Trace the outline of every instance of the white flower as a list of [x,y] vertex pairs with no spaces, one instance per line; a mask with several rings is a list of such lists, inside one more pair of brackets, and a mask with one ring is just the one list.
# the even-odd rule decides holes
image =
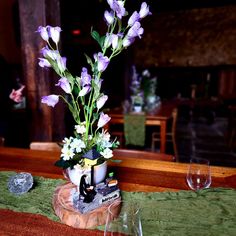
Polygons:
[[80,139],[74,139],[70,145],[70,147],[76,151],[78,153],[79,153],[83,150],[81,149],[86,147],[86,146],[84,142]]
[[70,146],[64,145],[61,151],[61,156],[65,161],[68,160],[72,159],[75,154],[71,148],[68,147]]
[[112,149],[106,148],[100,153],[104,158],[108,159],[112,157],[113,157],[113,151],[111,150]]
[[110,135],[107,131],[107,130],[102,129],[102,133],[100,135],[101,139],[108,142],[110,139]]
[[62,142],[64,143],[64,146],[69,146],[71,142],[73,139],[72,137],[66,138],[68,137],[65,137]]
[[85,122],[84,122],[82,123],[80,124],[82,125],[75,125],[76,132],[79,134],[84,134],[86,131]]

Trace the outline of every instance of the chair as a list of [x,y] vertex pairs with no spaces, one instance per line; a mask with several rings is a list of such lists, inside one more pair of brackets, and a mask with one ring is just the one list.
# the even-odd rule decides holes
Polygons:
[[61,144],[60,142],[56,143],[58,142],[31,142],[30,145],[30,149],[35,150],[40,150],[55,151],[61,151]]
[[[172,142],[174,151],[175,159],[178,160],[178,152],[176,142],[176,127],[178,114],[178,110],[179,109],[175,108],[172,113],[172,119],[171,130],[168,132],[167,130],[166,137],[166,141],[168,142]],[[152,135],[152,141],[151,148],[154,153],[155,150],[155,144],[156,142],[160,142],[160,133],[158,132],[153,132]]]
[[170,161],[172,162],[175,161],[175,157],[173,155],[163,154],[165,153],[160,153],[145,151],[138,150],[122,149],[114,149],[113,152],[114,158],[115,156],[118,160],[121,157],[138,158],[153,160]]
[[0,137],[0,145],[1,147],[4,146],[5,142],[5,138],[4,137]]

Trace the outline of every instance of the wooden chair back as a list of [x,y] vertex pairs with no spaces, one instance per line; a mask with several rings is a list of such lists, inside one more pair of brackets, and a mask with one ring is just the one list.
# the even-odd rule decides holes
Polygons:
[[[178,110],[179,109],[175,108],[172,113],[172,120],[171,127],[170,131],[167,131],[166,136],[166,142],[171,142],[173,143],[173,147],[175,156],[175,160],[178,161],[178,151],[176,141],[176,130],[178,114]],[[152,135],[152,141],[151,148],[154,153],[155,150],[155,143],[160,141],[160,133],[158,132],[153,132]]]
[[142,159],[156,160],[167,161],[175,161],[175,157],[174,156],[162,153],[153,152],[137,150],[123,149],[116,149],[112,151],[115,158],[119,159],[119,157],[139,158]]
[[30,149],[35,150],[40,150],[55,151],[61,151],[61,148],[60,143],[54,142],[31,142],[30,145]]

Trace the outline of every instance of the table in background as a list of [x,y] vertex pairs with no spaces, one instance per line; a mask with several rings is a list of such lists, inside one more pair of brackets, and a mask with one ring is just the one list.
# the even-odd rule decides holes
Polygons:
[[[173,110],[177,107],[175,103],[167,102],[163,102],[157,109],[150,113],[146,113],[146,123],[144,123],[148,126],[160,126],[160,152],[165,154],[166,150],[166,143],[167,123],[170,118],[171,120]],[[124,124],[124,115],[121,107],[116,109],[112,109],[107,112],[107,113],[111,118],[107,127],[109,130],[109,125],[116,124]]]

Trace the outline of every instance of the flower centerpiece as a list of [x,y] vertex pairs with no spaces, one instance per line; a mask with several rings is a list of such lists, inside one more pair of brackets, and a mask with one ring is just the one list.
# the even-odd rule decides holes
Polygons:
[[56,72],[59,77],[58,81],[55,85],[62,89],[63,94],[52,94],[42,97],[41,102],[53,107],[61,100],[66,103],[75,121],[74,136],[64,138],[60,159],[55,164],[63,168],[77,169],[85,169],[88,167],[94,166],[107,160],[112,158],[113,154],[112,150],[119,145],[118,141],[110,139],[110,134],[103,128],[111,118],[103,112],[102,108],[109,97],[101,92],[102,82],[102,75],[108,66],[111,60],[134,42],[136,38],[141,38],[144,30],[141,26],[140,21],[150,13],[148,5],[144,2],[141,5],[139,12],[134,11],[128,19],[126,26],[123,26],[125,18],[128,14],[125,8],[125,1],[107,0],[110,10],[104,11],[104,18],[107,25],[107,31],[105,35],[101,35],[96,31],[92,30],[91,35],[97,42],[100,48],[92,57],[85,55],[89,67],[83,67],[80,75],[73,76],[67,68],[66,59],[59,51],[59,46],[61,27],[44,26],[40,26],[37,31],[46,43],[45,47],[41,50],[42,56],[39,60],[39,66],[46,68],[51,67]]

